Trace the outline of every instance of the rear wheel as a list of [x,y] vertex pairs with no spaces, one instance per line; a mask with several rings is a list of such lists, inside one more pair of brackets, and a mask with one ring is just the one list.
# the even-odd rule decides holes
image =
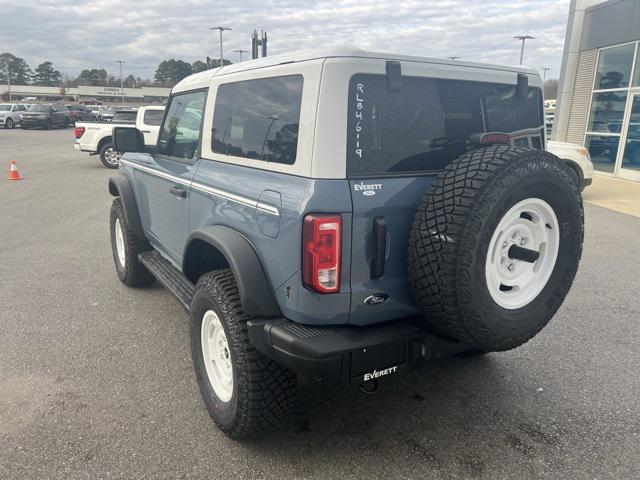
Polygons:
[[120,156],[120,152],[116,151],[113,143],[109,142],[102,146],[99,153],[102,164],[106,167],[112,169],[118,168]]
[[240,439],[262,433],[280,425],[293,409],[296,393],[296,377],[292,372],[283,368],[255,349],[249,342],[246,322],[252,318],[243,312],[233,274],[229,269],[210,272],[202,276],[197,283],[191,309],[191,344],[192,356],[197,379],[206,408],[217,425],[231,438]]
[[492,146],[467,153],[450,164],[434,183],[418,209],[411,233],[408,255],[408,266],[413,294],[425,317],[435,329],[446,336],[468,344],[479,351],[505,350],[519,346],[531,338],[548,323],[566,296],[576,273],[581,253],[583,233],[583,214],[581,197],[569,167],[556,157],[544,151],[516,149],[500,146]]

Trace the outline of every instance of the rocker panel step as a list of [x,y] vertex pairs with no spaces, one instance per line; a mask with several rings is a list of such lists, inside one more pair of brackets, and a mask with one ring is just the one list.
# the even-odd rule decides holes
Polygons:
[[138,257],[140,261],[159,282],[173,294],[187,311],[190,311],[191,301],[195,292],[195,286],[183,275],[181,271],[170,262],[160,255],[155,249],[151,251],[142,253]]

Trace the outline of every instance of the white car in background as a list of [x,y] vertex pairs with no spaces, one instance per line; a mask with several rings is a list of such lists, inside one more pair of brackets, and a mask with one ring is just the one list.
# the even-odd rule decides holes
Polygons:
[[24,105],[20,104],[4,103],[0,105],[0,126],[4,126],[4,128],[13,128],[20,123],[20,115],[28,109]]
[[580,145],[571,143],[552,141],[547,141],[547,151],[564,160],[576,175],[576,180],[582,191],[592,183],[594,169],[588,149]]

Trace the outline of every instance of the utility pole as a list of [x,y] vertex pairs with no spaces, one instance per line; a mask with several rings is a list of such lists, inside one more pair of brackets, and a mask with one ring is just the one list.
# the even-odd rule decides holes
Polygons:
[[116,60],[116,63],[119,63],[120,69],[120,81],[121,85],[122,103],[124,107],[125,100],[125,96],[123,82],[123,73],[122,64],[127,62],[126,61],[120,60]]
[[522,65],[523,63],[524,53],[525,41],[528,39],[534,39],[535,37],[528,35],[525,35],[521,36],[516,36],[512,38],[517,39],[522,41],[520,57],[520,63],[518,64]]
[[211,27],[210,30],[219,30],[220,38],[220,67],[224,66],[223,65],[223,31],[228,31],[232,30],[232,29],[228,27],[218,26],[216,27]]
[[543,70],[543,85],[546,79],[547,71],[550,70],[550,67],[544,67]]
[[238,49],[233,51],[239,53],[240,58],[240,62],[244,61],[243,60],[243,53],[247,53],[248,51],[246,50]]

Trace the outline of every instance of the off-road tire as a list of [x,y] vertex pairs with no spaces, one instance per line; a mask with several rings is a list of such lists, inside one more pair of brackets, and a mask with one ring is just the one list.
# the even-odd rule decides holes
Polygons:
[[[569,290],[576,273],[581,254],[583,237],[583,208],[578,186],[574,182],[570,167],[553,155],[545,151],[510,148],[506,146],[491,146],[468,152],[449,164],[429,189],[418,208],[410,235],[408,254],[408,272],[414,298],[425,318],[435,330],[447,338],[456,340],[482,351],[500,351],[517,347],[535,336],[550,320],[561,304]],[[485,265],[490,239],[503,215],[514,205],[526,198],[541,198],[552,207],[559,224],[559,249],[555,264],[546,285],[535,298],[521,308],[505,309],[494,301],[489,291],[485,277]]]
[[[114,198],[110,213],[110,232],[112,251],[117,274],[119,279],[126,285],[132,287],[143,287],[153,285],[155,278],[144,266],[138,259],[139,254],[152,249],[146,240],[139,238],[128,226],[122,204],[120,198]],[[115,231],[116,220],[119,220],[122,231],[124,243],[125,257],[124,268],[120,262],[118,256],[116,244]]]
[[[191,308],[191,350],[196,376],[205,405],[212,419],[226,435],[234,439],[241,439],[258,435],[278,427],[294,409],[297,388],[295,374],[274,362],[255,349],[249,342],[246,322],[253,318],[243,312],[234,276],[229,269],[207,272],[198,280]],[[213,310],[218,316],[223,326],[229,347],[233,373],[233,391],[229,402],[222,402],[210,384],[204,363],[201,338],[201,328],[204,314],[209,310]]]
[[101,148],[99,153],[100,159],[102,163],[106,168],[113,169],[117,169],[119,166],[119,162],[114,164],[109,162],[107,158],[108,150],[111,148],[116,148],[112,142],[109,142],[104,144]]

